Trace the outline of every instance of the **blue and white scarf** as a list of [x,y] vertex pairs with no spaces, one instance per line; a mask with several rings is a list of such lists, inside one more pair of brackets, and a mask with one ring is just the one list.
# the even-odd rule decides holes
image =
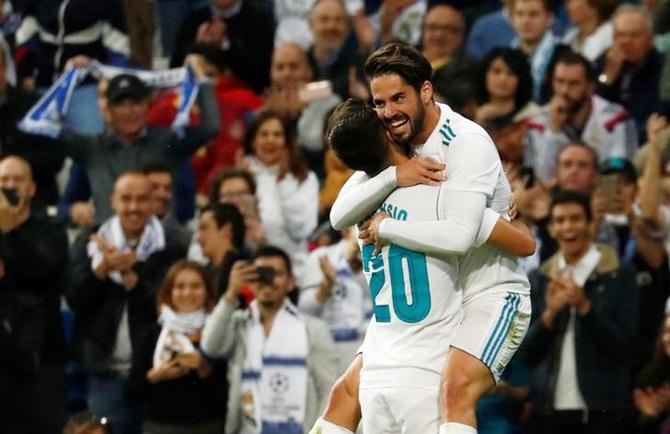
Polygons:
[[156,88],[178,88],[180,98],[176,116],[172,124],[172,128],[178,136],[183,137],[185,128],[189,122],[189,114],[197,96],[198,90],[198,82],[190,66],[186,66],[162,71],[151,71],[123,68],[103,65],[96,61],[92,61],[89,66],[71,68],[64,72],[20,121],[18,125],[19,129],[27,133],[43,135],[56,139],[62,130],[61,120],[67,112],[73,92],[80,83],[90,74],[97,78],[110,79],[119,74],[134,74],[147,85]]
[[286,300],[274,319],[269,336],[265,337],[257,301],[253,301],[249,307],[250,313],[245,332],[246,355],[243,367],[241,386],[241,407],[243,415],[241,434],[303,434],[302,424],[305,416],[307,393],[307,371],[306,362],[308,351],[308,340],[305,322],[298,310],[293,304]]

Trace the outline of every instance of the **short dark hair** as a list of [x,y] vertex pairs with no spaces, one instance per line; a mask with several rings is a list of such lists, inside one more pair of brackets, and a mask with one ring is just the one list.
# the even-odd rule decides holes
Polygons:
[[432,68],[429,62],[421,52],[406,43],[400,42],[391,42],[382,46],[369,56],[365,64],[364,70],[367,78],[370,82],[374,78],[382,75],[395,74],[403,78],[406,83],[411,86],[418,92],[425,81],[431,81],[432,72]]
[[287,271],[293,277],[291,261],[287,253],[283,250],[281,248],[269,245],[265,245],[258,248],[252,257],[252,262],[259,258],[270,257],[278,257],[282,259],[285,264]]
[[592,63],[582,55],[571,50],[567,50],[560,53],[554,65],[552,73],[552,78],[555,74],[555,70],[559,64],[570,65],[578,65],[582,66],[588,81],[593,82],[596,80],[596,74],[595,69]]
[[531,70],[526,55],[521,51],[517,49],[506,47],[496,47],[486,55],[481,63],[479,74],[478,101],[482,104],[490,101],[490,95],[486,85],[486,77],[491,66],[496,59],[501,59],[517,78],[517,86],[514,98],[515,102],[514,111],[517,112],[523,108],[532,98],[532,79]]
[[232,224],[232,242],[234,247],[241,250],[244,246],[246,226],[245,228],[244,218],[236,206],[229,204],[212,203],[203,208],[202,213],[203,214],[211,211],[218,227],[219,228],[228,223]]
[[558,190],[552,194],[552,198],[551,202],[549,215],[551,221],[554,209],[557,205],[566,204],[576,204],[582,207],[589,222],[592,220],[592,212],[590,200],[590,196],[577,191],[567,190]]
[[217,174],[215,178],[211,181],[209,189],[209,204],[219,203],[219,192],[222,184],[229,179],[234,179],[239,178],[245,180],[249,187],[249,193],[255,195],[256,191],[256,183],[252,174],[246,170],[235,167],[230,167],[223,170]]
[[384,169],[387,158],[388,145],[385,139],[385,130],[373,108],[363,101],[356,99],[348,99],[337,106],[329,118],[326,134],[327,140],[337,157],[350,169],[363,171],[370,176],[374,176]]

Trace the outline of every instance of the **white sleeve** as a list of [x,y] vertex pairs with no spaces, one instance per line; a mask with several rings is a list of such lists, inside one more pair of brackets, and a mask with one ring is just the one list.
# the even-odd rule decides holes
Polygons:
[[395,166],[391,166],[372,178],[368,178],[364,172],[355,172],[347,181],[340,191],[337,198],[330,211],[330,221],[334,229],[341,230],[361,222],[378,208],[384,200],[397,186]]
[[293,239],[298,241],[306,239],[316,227],[318,222],[318,181],[313,172],[309,172],[307,178],[299,183],[296,178],[290,175],[286,175],[278,184],[279,204],[280,202],[281,210],[285,223],[285,228],[288,233]]
[[326,255],[325,249],[317,249],[309,254],[304,269],[303,275],[301,279],[300,291],[298,301],[298,306],[301,311],[316,317],[320,317],[323,309],[324,304],[317,301],[316,296],[318,286],[323,279],[323,275],[319,263],[319,257]]
[[208,356],[217,357],[227,357],[232,351],[235,343],[236,331],[233,326],[233,317],[237,304],[230,304],[223,296],[221,298],[207,319],[203,331],[201,345],[202,349]]
[[499,219],[504,217],[494,210],[490,208],[486,208],[484,214],[478,233],[475,240],[474,246],[478,247],[486,243],[490,237],[493,230]]
[[445,205],[443,211],[446,217],[441,220],[425,222],[401,221],[388,218],[383,220],[379,227],[379,234],[382,240],[410,249],[426,253],[443,254],[463,254],[474,245],[482,222],[486,203],[486,198],[484,194],[475,192],[452,191],[445,191]]
[[[446,147],[441,148],[442,156],[445,166],[445,172],[447,181],[441,184],[442,191],[455,191],[479,193],[483,194],[487,199],[491,199],[496,187],[502,167],[497,149],[489,136],[482,132],[475,131],[459,135]],[[441,199],[442,203],[446,202]]]
[[[495,145],[485,133],[477,131],[471,131],[456,137],[448,147],[441,148],[445,165],[447,180],[441,184],[438,211],[439,220],[430,222],[404,222],[385,219],[378,228],[381,239],[406,248],[427,253],[452,254],[462,254],[475,245],[483,220],[487,202],[493,197],[502,168]],[[486,220],[491,230],[490,221]]]

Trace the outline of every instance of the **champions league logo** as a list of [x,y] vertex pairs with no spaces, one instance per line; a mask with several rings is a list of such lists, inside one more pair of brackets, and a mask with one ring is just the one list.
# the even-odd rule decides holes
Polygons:
[[335,300],[340,301],[347,297],[347,289],[345,285],[340,282],[336,282],[333,289],[333,297]]
[[275,373],[269,380],[269,384],[271,388],[276,395],[280,395],[285,393],[289,388],[289,380],[287,376],[281,373]]

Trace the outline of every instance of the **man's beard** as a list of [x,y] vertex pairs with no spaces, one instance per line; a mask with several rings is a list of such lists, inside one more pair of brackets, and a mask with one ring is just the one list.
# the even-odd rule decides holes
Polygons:
[[588,103],[589,99],[590,98],[586,95],[580,99],[576,101],[569,101],[569,104],[567,108],[567,111],[570,117],[574,115],[578,112]]
[[398,137],[392,132],[392,128],[389,121],[385,120],[384,124],[390,133],[390,135],[393,140],[403,151],[408,156],[412,155],[412,151],[415,144],[413,143],[421,130],[423,129],[425,118],[425,110],[422,104],[418,104],[417,115],[413,117],[409,117],[410,132],[406,138]]

